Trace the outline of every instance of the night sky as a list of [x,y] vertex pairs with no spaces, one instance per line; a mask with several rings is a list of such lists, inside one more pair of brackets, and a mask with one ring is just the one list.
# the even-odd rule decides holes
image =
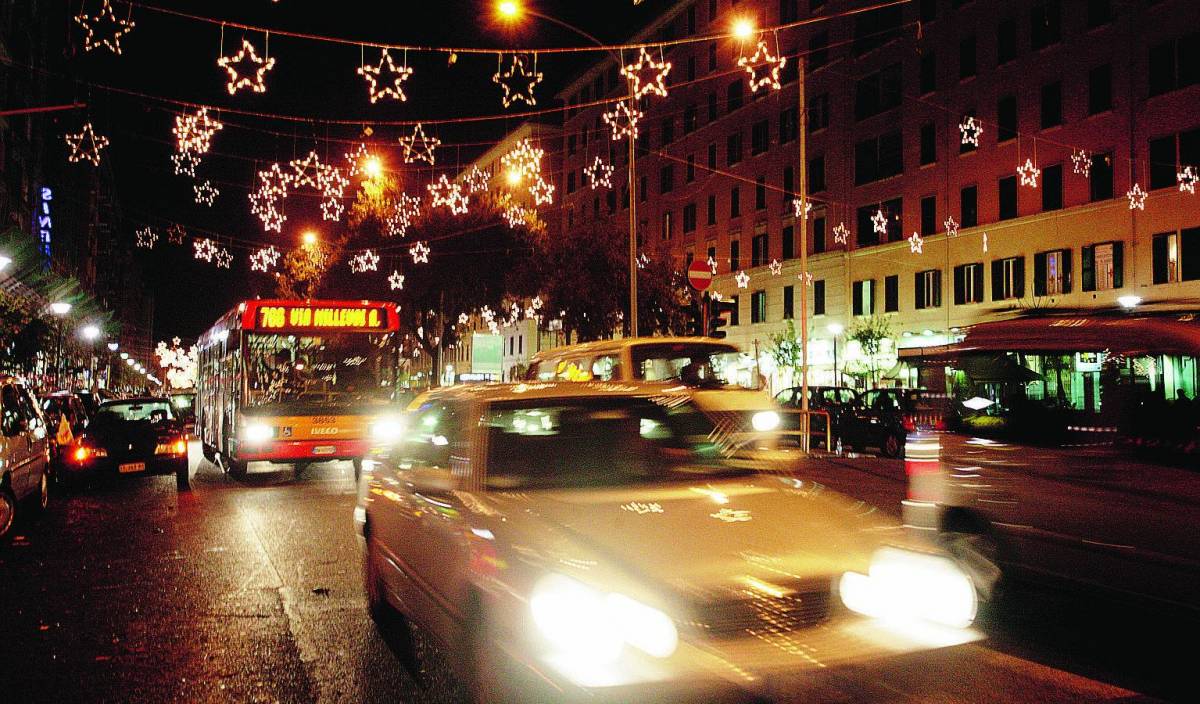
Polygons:
[[[75,78],[58,82],[59,93],[89,103],[88,113],[59,113],[54,117],[58,131],[74,130],[88,118],[112,141],[104,157],[112,161],[123,220],[120,235],[132,239],[134,229],[150,224],[163,236],[168,225],[179,222],[193,235],[233,238],[235,263],[229,271],[193,259],[191,245],[174,247],[161,237],[154,251],[139,250],[156,303],[155,338],[194,338],[240,299],[274,293],[269,277],[249,270],[247,259],[253,243],[272,243],[282,250],[292,247],[306,227],[332,234],[341,224],[321,221],[316,192],[309,190],[288,195],[283,233],[264,233],[259,220],[250,214],[247,194],[257,170],[316,150],[323,159],[342,165],[349,140],[359,139],[364,124],[336,125],[220,113],[225,128],[218,132],[194,179],[172,173],[173,121],[181,107],[100,87],[105,86],[162,98],[321,120],[419,120],[503,114],[499,87],[490,81],[497,65],[496,54],[460,55],[451,67],[446,54],[409,52],[408,64],[415,72],[405,85],[409,101],[369,103],[365,81],[355,73],[365,55],[359,47],[271,35],[269,54],[277,60],[262,95],[243,90],[233,97],[225,91],[225,72],[215,65],[223,44],[220,26],[164,14],[134,5],[135,30],[121,38],[123,53],[117,57],[104,50],[83,53],[81,31],[65,14],[79,11],[74,0],[64,9],[62,74]],[[534,17],[511,29],[493,18],[493,0],[448,0],[386,3],[351,0],[335,3],[259,0],[170,2],[155,0],[149,4],[212,18],[291,31],[385,43],[498,48],[586,45],[583,39]],[[635,8],[630,0],[544,0],[526,5],[581,28],[607,42],[622,42],[671,4],[670,0],[647,0]],[[438,153],[437,172],[453,173],[522,120],[508,119],[428,129],[445,143]],[[554,93],[601,55],[592,54],[539,56],[545,81],[537,88],[538,108],[552,107]],[[376,125],[367,143],[378,144],[390,169],[404,168],[396,140],[412,128]],[[244,36],[263,52],[263,35],[227,27],[224,31],[224,54],[234,54]],[[211,209],[194,203],[192,187],[207,178],[222,192]],[[387,293],[382,274],[371,287],[353,286],[348,279],[333,293],[356,297]],[[365,63],[377,63],[379,50],[366,48]],[[115,4],[118,18],[129,12],[124,2]],[[100,3],[87,0],[91,11]],[[519,103],[509,113],[526,109]]]

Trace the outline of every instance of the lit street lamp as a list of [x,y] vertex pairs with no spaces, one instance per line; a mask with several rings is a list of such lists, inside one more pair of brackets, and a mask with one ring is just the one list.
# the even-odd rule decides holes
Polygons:
[[118,349],[119,345],[117,342],[108,342],[107,346],[109,350],[114,352]]
[[0,254],[0,271],[2,271],[8,267],[12,263],[12,259],[6,255]]
[[54,382],[56,387],[60,385],[61,377],[62,355],[62,341],[63,327],[62,318],[66,316],[72,309],[72,304],[64,301],[56,301],[49,304],[49,309],[52,314],[59,318],[57,329],[56,345],[54,365]]
[[89,342],[93,342],[100,337],[101,333],[100,329],[94,325],[86,325],[80,330],[80,334],[83,339]]

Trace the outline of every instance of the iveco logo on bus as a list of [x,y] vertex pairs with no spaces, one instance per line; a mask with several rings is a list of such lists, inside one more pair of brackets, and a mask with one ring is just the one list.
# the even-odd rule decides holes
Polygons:
[[322,436],[335,435],[339,433],[339,429],[336,427],[316,427],[311,430],[311,434],[315,436]]

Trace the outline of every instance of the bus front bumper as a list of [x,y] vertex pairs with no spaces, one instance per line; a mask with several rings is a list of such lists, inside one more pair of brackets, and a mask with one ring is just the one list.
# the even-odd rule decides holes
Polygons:
[[288,462],[304,460],[316,461],[333,460],[359,459],[368,454],[371,444],[367,439],[339,439],[337,440],[274,440],[261,443],[240,443],[236,454],[239,461],[269,461]]

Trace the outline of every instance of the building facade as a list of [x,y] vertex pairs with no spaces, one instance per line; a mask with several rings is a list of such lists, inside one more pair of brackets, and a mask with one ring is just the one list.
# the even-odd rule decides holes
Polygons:
[[[963,327],[1030,309],[1115,309],[1122,298],[1150,305],[1194,307],[1200,286],[1200,196],[1180,188],[1179,175],[1200,165],[1200,15],[1189,0],[1145,0],[1130,3],[1101,0],[921,0],[861,14],[843,14],[873,3],[843,0],[700,0],[678,3],[638,36],[647,42],[679,40],[653,57],[671,62],[667,96],[642,99],[635,195],[642,249],[674,258],[681,268],[694,259],[713,259],[717,273],[712,290],[737,303],[728,338],[753,353],[808,306],[812,383],[834,383],[835,345],[840,345],[839,371],[864,369],[861,352],[845,333],[868,318],[883,318],[890,330],[882,363],[892,383],[918,383],[899,361],[957,338]],[[601,114],[612,105],[578,107],[625,94],[626,84],[613,62],[596,65],[559,94],[569,107],[563,127],[563,226],[628,207],[622,181],[627,143],[614,140]],[[788,57],[777,89],[750,90],[750,75],[737,59],[754,54],[759,38],[771,53]],[[797,218],[793,201],[800,186],[799,56],[804,56],[807,191],[814,206],[806,218]],[[599,156],[618,168],[610,193],[592,191],[583,172]],[[742,40],[723,36],[740,18],[769,29]],[[968,116],[982,128],[977,145],[963,142]],[[1038,170],[1034,186],[1017,170],[1027,163]],[[809,277],[800,272],[800,247],[807,246]],[[775,389],[792,381],[784,374],[768,374]]]

